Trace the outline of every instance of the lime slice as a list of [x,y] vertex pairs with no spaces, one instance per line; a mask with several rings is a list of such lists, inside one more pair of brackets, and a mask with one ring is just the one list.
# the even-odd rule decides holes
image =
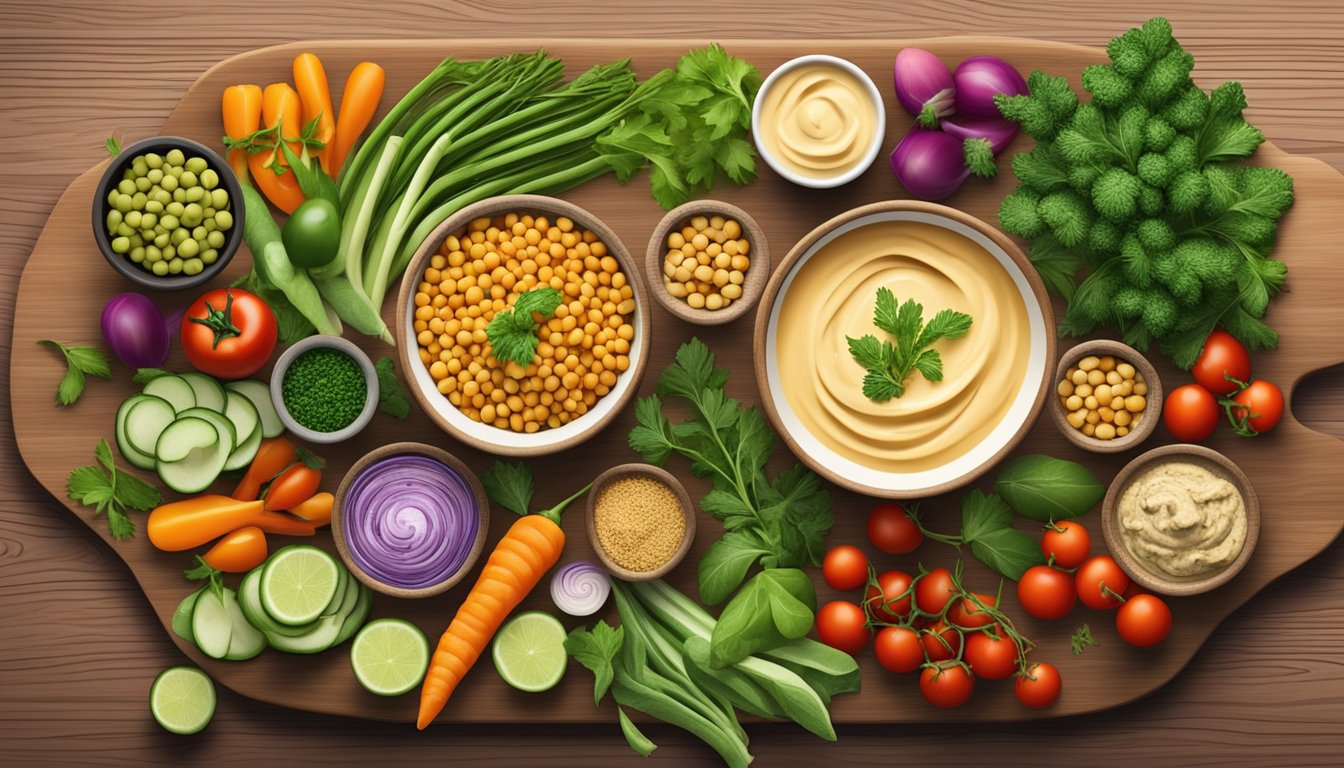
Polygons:
[[418,686],[422,682],[428,667],[430,656],[428,640],[419,628],[405,620],[385,618],[370,622],[361,629],[353,642],[350,655],[353,671],[360,684],[371,693],[383,696],[395,696],[405,694]]
[[539,611],[530,611],[518,615],[501,628],[494,641],[492,654],[495,665],[501,677],[514,688],[529,692],[542,692],[554,687],[564,676],[567,664],[567,656],[564,646],[566,632],[561,622],[549,614]]
[[153,717],[164,729],[177,734],[194,734],[205,728],[212,718],[216,705],[216,696],[213,684],[207,675],[195,667],[180,666],[167,669],[158,675],[150,690],[150,706]]
[[266,612],[279,623],[290,625],[301,625],[316,620],[331,601],[340,582],[339,571],[341,567],[333,557],[320,549],[307,545],[291,545],[276,552],[264,566],[259,587],[261,603]]

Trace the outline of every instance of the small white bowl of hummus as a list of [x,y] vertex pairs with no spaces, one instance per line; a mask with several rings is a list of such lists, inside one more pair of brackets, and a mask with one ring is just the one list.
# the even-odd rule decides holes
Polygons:
[[791,183],[813,188],[833,188],[849,183],[864,173],[879,155],[885,136],[886,111],[880,91],[865,71],[846,59],[820,53],[793,58],[776,68],[764,81],[753,103],[752,132],[757,150],[770,168]]
[[[1055,328],[1044,286],[1022,251],[998,230],[959,210],[921,201],[893,200],[852,209],[817,227],[796,245],[773,274],[757,310],[754,341],[757,381],[764,413],[793,452],[814,471],[842,487],[880,498],[911,499],[947,492],[970,483],[1010,453],[1035,422],[1048,394],[1055,355]],[[921,332],[904,339],[875,326],[882,291],[890,291],[897,303],[916,302],[926,323],[945,310],[970,316],[970,325],[962,335],[936,341],[926,348],[939,362],[933,377],[915,371],[900,379],[902,394],[873,400],[866,385],[871,371],[855,357],[850,340],[872,335],[874,345],[911,343]]]
[[1248,562],[1259,538],[1260,514],[1257,497],[1245,474],[1227,456],[1202,446],[1176,443],[1146,452],[1125,466],[1111,484],[1103,504],[1102,528],[1110,553],[1135,582],[1158,593],[1181,596],[1207,592],[1231,580]]

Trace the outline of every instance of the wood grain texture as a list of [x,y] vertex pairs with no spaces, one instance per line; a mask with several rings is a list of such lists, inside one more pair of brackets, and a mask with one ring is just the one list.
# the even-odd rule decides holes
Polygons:
[[[1235,77],[1248,85],[1251,118],[1281,147],[1344,168],[1344,145],[1335,128],[1343,118],[1344,14],[1334,2],[1261,3],[1006,4],[993,2],[848,2],[819,12],[812,3],[755,0],[728,5],[700,0],[672,5],[580,0],[562,9],[543,2],[411,3],[296,3],[247,3],[174,9],[146,3],[6,3],[0,10],[0,110],[0,317],[12,317],[18,275],[42,225],[66,184],[97,160],[109,129],[131,138],[154,134],[188,85],[214,61],[259,45],[301,38],[466,36],[559,34],[615,36],[903,37],[975,33],[1023,36],[1092,45],[1157,13],[1167,15],[1200,64],[1195,74],[1205,86]],[[612,725],[571,728],[444,727],[413,737],[397,726],[296,713],[223,692],[216,721],[203,736],[186,741],[162,733],[149,721],[144,703],[152,675],[183,658],[156,625],[156,617],[118,558],[57,506],[22,467],[7,434],[0,461],[0,605],[7,610],[0,641],[0,752],[15,765],[362,763],[392,758],[403,764],[496,759],[519,765],[628,765],[634,760]],[[1318,765],[1337,761],[1344,718],[1344,566],[1338,541],[1322,555],[1266,590],[1228,620],[1176,680],[1142,701],[1100,716],[966,730],[955,726],[841,727],[839,746],[823,745],[788,728],[753,726],[753,749],[764,765],[815,764],[819,759],[877,766],[898,759],[916,762],[1038,764],[1062,761],[1099,764]],[[1294,391],[1294,412],[1306,423],[1337,437],[1344,436],[1344,369],[1337,367],[1302,382]],[[662,764],[710,763],[710,753],[669,728],[651,728]],[[0,397],[0,421],[7,421],[9,397]]]

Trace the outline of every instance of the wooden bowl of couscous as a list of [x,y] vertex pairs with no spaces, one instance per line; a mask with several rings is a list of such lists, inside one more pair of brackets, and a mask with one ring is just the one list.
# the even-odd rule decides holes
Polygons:
[[[634,395],[648,360],[651,318],[641,270],[615,232],[586,210],[560,199],[533,195],[509,195],[488,199],[462,209],[435,229],[418,249],[403,278],[394,330],[406,378],[419,406],[441,429],[462,442],[490,453],[522,457],[555,453],[584,442],[605,427]],[[531,321],[513,309],[523,296]]]

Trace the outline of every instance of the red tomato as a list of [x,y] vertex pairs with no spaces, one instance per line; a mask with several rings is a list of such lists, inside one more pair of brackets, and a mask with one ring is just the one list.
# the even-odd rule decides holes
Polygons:
[[893,554],[904,554],[915,550],[922,542],[924,537],[921,530],[902,505],[894,503],[883,503],[874,508],[868,517],[867,526],[867,535],[873,546],[884,553]]
[[1085,527],[1076,521],[1066,520],[1048,524],[1042,538],[1041,550],[1047,559],[1053,558],[1055,566],[1062,569],[1073,569],[1079,567],[1090,554],[1091,542],[1090,535]]
[[1064,618],[1073,608],[1078,598],[1070,575],[1062,571],[1043,565],[1038,565],[1030,568],[1024,573],[1017,586],[1018,601],[1027,613],[1039,619],[1052,620]]
[[868,582],[868,563],[866,555],[859,548],[849,545],[840,545],[828,551],[823,560],[823,575],[826,583],[835,589],[845,591],[857,589]]
[[878,631],[874,641],[874,649],[877,660],[885,669],[897,673],[907,673],[918,669],[925,661],[924,647],[917,633],[909,627],[885,627]]
[[1152,594],[1141,594],[1127,600],[1120,608],[1116,616],[1116,626],[1118,634],[1129,644],[1141,647],[1153,646],[1162,642],[1170,632],[1173,620],[1171,611],[1164,601]]
[[277,322],[273,311],[264,301],[252,293],[237,288],[222,288],[208,292],[191,305],[183,316],[181,324],[181,340],[183,349],[191,364],[205,373],[224,379],[238,379],[251,376],[265,366],[269,360],[278,340]]
[[[994,615],[983,609],[968,597],[955,601],[949,609],[947,615],[949,623],[967,629],[985,627],[995,622]],[[986,606],[992,608],[997,607],[997,601],[994,596],[975,592],[975,597]]]
[[818,612],[816,618],[816,628],[819,639],[824,643],[852,655],[859,654],[866,646],[872,633],[866,625],[866,616],[862,608],[853,603],[842,601],[832,601],[823,606]]
[[1212,331],[1191,370],[1197,383],[1214,395],[1229,394],[1238,388],[1238,384],[1227,377],[1244,383],[1250,380],[1251,372],[1250,354],[1237,339],[1225,331],[1220,329]]
[[922,575],[918,580],[915,587],[915,605],[921,612],[931,615],[941,615],[944,609],[954,596],[955,588],[951,572],[947,569],[939,567]]
[[1107,555],[1099,555],[1089,559],[1076,571],[1075,580],[1078,596],[1086,606],[1099,610],[1111,610],[1122,604],[1119,598],[1129,587],[1131,581],[1114,559]]
[[1058,699],[1062,685],[1061,677],[1053,666],[1044,662],[1030,664],[1027,675],[1019,675],[1015,683],[1015,694],[1020,703],[1027,707],[1039,709],[1049,707]]
[[1220,419],[1221,411],[1215,398],[1208,390],[1196,384],[1189,384],[1178,387],[1166,396],[1163,408],[1164,421],[1169,432],[1178,440],[1186,442],[1199,442],[1211,435]]
[[940,619],[927,629],[920,632],[920,638],[926,655],[930,661],[943,661],[953,659],[960,653],[962,644],[962,633]]
[[1005,635],[993,636],[986,632],[974,632],[965,639],[964,659],[971,667],[976,677],[993,680],[1005,679],[1017,671],[1019,650],[1016,642]]
[[913,581],[911,576],[903,571],[893,570],[878,575],[876,580],[881,589],[870,585],[865,596],[865,602],[869,611],[879,620],[894,623],[902,621],[910,612],[911,595],[907,594]]
[[963,664],[952,662],[945,662],[933,667],[926,667],[920,675],[920,692],[927,701],[937,707],[947,709],[958,707],[969,699],[974,689],[974,676]]
[[1249,430],[1238,429],[1238,434],[1253,435],[1271,430],[1280,421],[1284,408],[1284,400],[1283,393],[1277,385],[1265,380],[1257,380],[1249,384],[1246,388],[1234,395],[1232,399],[1236,406],[1232,408],[1233,415],[1238,421],[1242,421]]

